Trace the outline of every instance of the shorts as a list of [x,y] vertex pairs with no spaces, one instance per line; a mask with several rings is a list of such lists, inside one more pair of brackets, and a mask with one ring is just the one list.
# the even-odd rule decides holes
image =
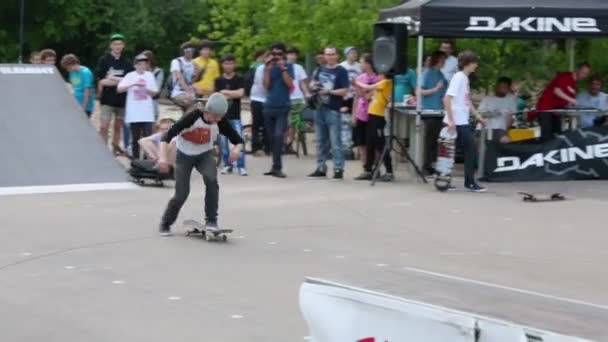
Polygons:
[[185,112],[189,112],[189,111],[194,109],[195,107],[195,101],[194,97],[191,96],[184,93],[185,94],[180,94],[175,96],[170,99]]
[[107,122],[111,121],[113,115],[114,115],[116,119],[124,119],[125,114],[125,110],[124,106],[123,108],[107,105],[102,105],[101,108],[101,117],[100,117],[102,122]]
[[353,138],[353,146],[355,147],[366,146],[367,141],[366,137],[367,133],[366,134],[368,124],[367,122],[361,121],[357,118],[357,123],[355,127],[353,127],[352,140]]

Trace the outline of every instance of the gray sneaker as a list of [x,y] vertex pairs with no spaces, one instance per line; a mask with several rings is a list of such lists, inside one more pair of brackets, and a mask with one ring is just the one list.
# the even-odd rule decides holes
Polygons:
[[205,229],[210,232],[216,232],[220,230],[219,225],[218,226],[217,222],[206,222]]

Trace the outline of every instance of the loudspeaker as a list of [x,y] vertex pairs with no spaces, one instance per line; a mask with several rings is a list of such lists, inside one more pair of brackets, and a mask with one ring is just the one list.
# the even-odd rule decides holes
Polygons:
[[402,74],[407,72],[407,47],[408,35],[407,24],[401,23],[377,22],[374,26],[373,59],[373,63],[374,67],[378,73],[393,75],[398,74]]

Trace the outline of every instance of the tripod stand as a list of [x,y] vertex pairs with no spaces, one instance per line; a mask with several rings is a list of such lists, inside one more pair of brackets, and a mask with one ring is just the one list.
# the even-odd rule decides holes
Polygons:
[[[417,175],[424,183],[428,183],[425,177],[419,167],[411,157],[405,145],[399,140],[394,132],[395,114],[395,84],[392,85],[389,116],[389,133],[385,138],[385,144],[379,159],[375,162],[372,175],[371,185],[374,186],[380,173],[380,166],[388,152],[390,158],[390,152],[393,151],[403,156],[405,156],[408,161],[413,167]],[[394,147],[394,142],[397,142],[397,148]]]

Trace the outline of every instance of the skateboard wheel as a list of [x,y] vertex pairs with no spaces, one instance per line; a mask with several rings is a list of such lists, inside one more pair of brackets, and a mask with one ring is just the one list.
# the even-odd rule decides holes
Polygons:
[[222,235],[222,239],[225,243],[227,240],[227,236],[226,235]]
[[212,241],[212,237],[209,235],[203,235],[205,236],[205,240],[209,242]]

